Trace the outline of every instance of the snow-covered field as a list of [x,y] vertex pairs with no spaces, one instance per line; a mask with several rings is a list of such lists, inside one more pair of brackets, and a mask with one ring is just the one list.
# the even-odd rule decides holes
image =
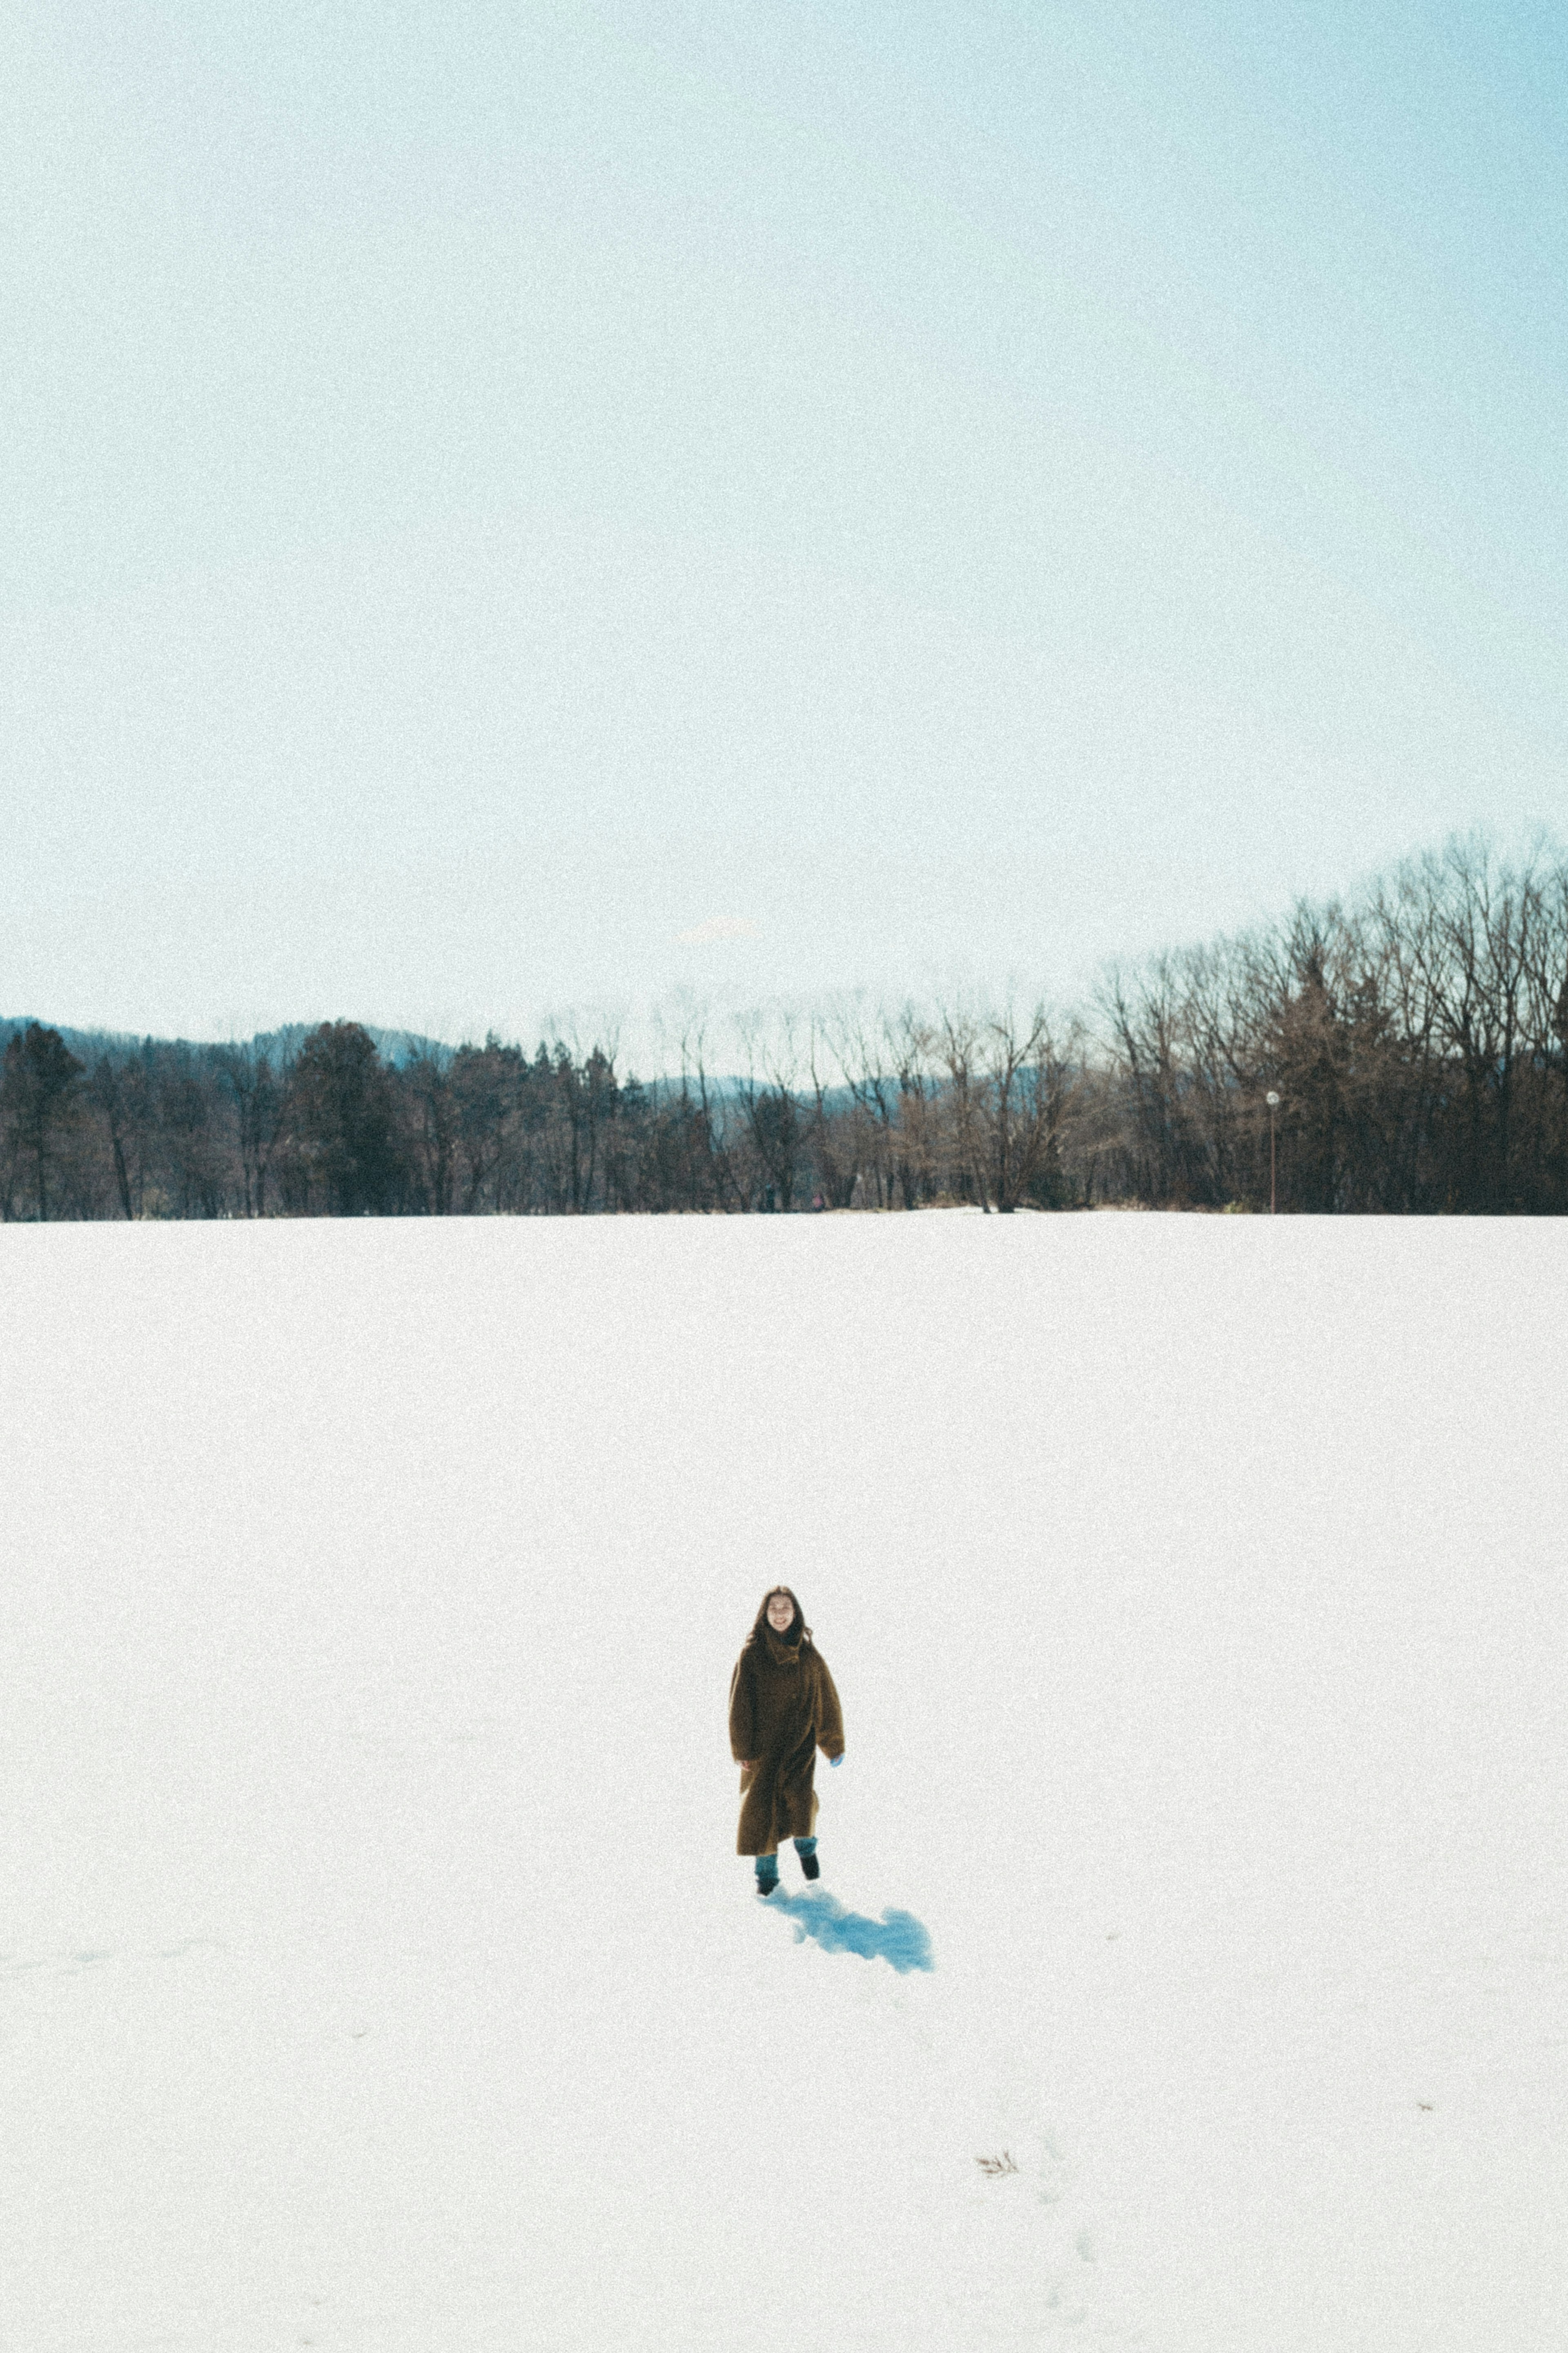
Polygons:
[[[1181,2353],[1555,2353],[1568,2344],[1568,1721],[1564,1703],[1568,1237],[1561,1226],[926,1215],[922,1218],[8,1229],[1,1235],[0,2343],[5,2353],[927,2353],[1063,2345]],[[931,1974],[804,1943],[752,1894],[724,1729],[729,1670],[765,1587],[797,1587],[846,1705],[847,1763],[819,1776],[824,1886],[853,1911],[910,1910],[931,1936]]]

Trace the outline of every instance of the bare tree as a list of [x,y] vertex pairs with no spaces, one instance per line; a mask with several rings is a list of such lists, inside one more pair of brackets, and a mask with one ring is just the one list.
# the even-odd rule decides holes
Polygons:
[[980,1115],[987,1140],[987,1169],[991,1199],[998,1212],[1010,1214],[1028,1200],[1037,1206],[1060,1206],[1065,1193],[1059,1150],[1073,1082],[1070,1066],[1058,1051],[1042,1005],[1022,1018],[1011,1001],[980,1018],[980,1062],[984,1082],[978,1094]]
[[459,1116],[458,1102],[451,1081],[452,1051],[442,1047],[427,1046],[407,1061],[403,1072],[403,1089],[414,1113],[410,1125],[410,1155],[429,1214],[443,1217],[452,1211]]
[[94,1066],[88,1086],[88,1100],[102,1116],[110,1140],[117,1193],[126,1220],[132,1219],[133,1212],[129,1166],[125,1147],[127,1123],[124,1090],[120,1071],[107,1055],[101,1055]]
[[939,1006],[934,1029],[934,1046],[945,1075],[944,1104],[951,1140],[951,1154],[958,1188],[965,1200],[975,1201],[987,1214],[993,1208],[986,1179],[987,1144],[984,1098],[986,1081],[983,1060],[983,1026],[980,1017],[961,1004]]
[[746,1067],[740,1086],[740,1098],[759,1173],[760,1205],[764,1210],[788,1212],[793,1206],[805,1154],[805,1135],[795,1092],[799,1059],[795,1020],[787,1013],[771,1026],[764,1015],[752,1012],[737,1024]]
[[216,1050],[215,1061],[232,1099],[241,1214],[249,1219],[267,1215],[267,1187],[273,1152],[279,1139],[292,1064],[276,1070],[269,1053],[255,1040],[247,1045],[233,1044]]
[[[807,1023],[805,1061],[812,1098],[808,1142],[816,1161],[821,1199],[830,1208],[847,1208],[852,1205],[859,1178],[863,1127],[860,1105],[852,1088],[847,1086],[841,1061],[836,1077],[829,1060],[837,1060],[828,1021],[814,1015]],[[840,1090],[849,1100],[835,1103],[834,1094]]]

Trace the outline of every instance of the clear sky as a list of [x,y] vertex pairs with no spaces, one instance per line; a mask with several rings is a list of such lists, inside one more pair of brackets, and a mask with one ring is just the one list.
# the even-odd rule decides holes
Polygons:
[[1533,0],[742,0],[558,5],[518,0],[19,0],[1,30],[0,1012],[207,1037],[336,1013],[445,1033],[533,1030],[547,1011],[990,980],[1075,989],[1101,958],[1227,928],[1479,824],[1507,840],[1564,823],[1568,706],[1568,14]]

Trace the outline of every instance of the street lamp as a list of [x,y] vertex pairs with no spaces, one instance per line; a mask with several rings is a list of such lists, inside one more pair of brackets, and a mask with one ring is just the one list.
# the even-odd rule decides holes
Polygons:
[[1270,1214],[1276,1214],[1276,1113],[1281,1099],[1277,1092],[1269,1090],[1266,1097],[1270,1117]]

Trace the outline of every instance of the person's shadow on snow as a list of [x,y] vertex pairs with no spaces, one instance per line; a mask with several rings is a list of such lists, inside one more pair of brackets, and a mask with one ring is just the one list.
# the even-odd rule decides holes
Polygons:
[[776,1893],[768,1899],[766,1909],[790,1915],[798,1943],[810,1937],[828,1951],[848,1951],[865,1957],[882,1957],[898,1972],[934,1969],[934,1960],[928,1931],[910,1913],[896,1908],[885,1908],[879,1921],[847,1910],[837,1899],[822,1890],[794,1895]]

